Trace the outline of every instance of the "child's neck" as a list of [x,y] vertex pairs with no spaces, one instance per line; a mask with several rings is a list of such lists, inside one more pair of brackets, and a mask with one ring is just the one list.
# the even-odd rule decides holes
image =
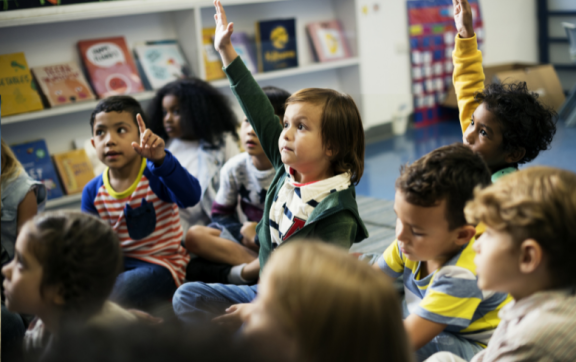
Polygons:
[[330,178],[334,176],[334,172],[331,167],[321,170],[317,170],[313,169],[308,172],[302,172],[298,170],[294,169],[293,180],[301,184],[305,184],[324,180]]
[[260,171],[270,170],[273,166],[265,154],[260,154],[262,155],[251,156],[251,160],[256,169]]
[[137,177],[140,171],[142,163],[142,156],[136,156],[133,161],[128,163],[124,166],[120,168],[109,168],[109,178],[111,187],[117,192],[121,192],[129,188],[133,184]]

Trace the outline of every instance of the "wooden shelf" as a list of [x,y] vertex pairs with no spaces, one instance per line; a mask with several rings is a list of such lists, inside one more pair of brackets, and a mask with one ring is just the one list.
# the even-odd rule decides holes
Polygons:
[[[72,5],[55,6],[17,10],[6,11],[0,12],[0,28],[39,24],[81,20],[113,17],[140,14],[186,10],[193,9],[199,7],[209,7],[213,6],[211,0],[124,0],[122,1],[89,3]],[[282,1],[280,0],[227,0],[227,6],[274,1]]]
[[83,194],[79,193],[77,194],[64,196],[51,200],[47,201],[45,209],[48,210],[75,203],[79,203],[81,200],[82,195]]
[[[337,61],[321,63],[316,63],[300,67],[270,72],[254,74],[254,78],[259,81],[299,75],[321,71],[348,67],[358,65],[360,61],[357,57]],[[98,101],[88,101],[71,105],[56,107],[34,112],[29,112],[11,116],[2,117],[1,124],[4,125],[15,123],[42,119],[67,114],[90,110],[94,109]],[[146,91],[146,92],[130,95],[140,102],[152,99],[157,91]],[[221,88],[229,86],[229,81],[226,79],[215,80],[210,82],[213,86]]]

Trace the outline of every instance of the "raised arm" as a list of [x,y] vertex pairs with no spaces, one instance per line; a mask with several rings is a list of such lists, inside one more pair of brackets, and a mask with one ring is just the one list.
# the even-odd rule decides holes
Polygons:
[[484,90],[484,74],[482,66],[482,54],[478,49],[477,39],[473,29],[473,23],[471,7],[467,0],[453,0],[454,10],[454,18],[458,34],[455,41],[455,47],[453,55],[454,70],[453,75],[453,81],[456,93],[459,110],[460,121],[463,133],[467,128],[471,121],[471,117],[478,105],[474,99],[474,95],[478,92]]
[[268,158],[271,162],[275,169],[283,167],[280,154],[278,147],[278,140],[282,131],[282,127],[269,100],[264,93],[242,61],[238,56],[232,45],[230,38],[233,31],[233,23],[228,23],[224,9],[220,1],[216,0],[214,2],[216,10],[215,18],[216,24],[215,40],[214,44],[221,56],[225,70],[231,84],[231,88],[239,102],[247,118],[255,131]]

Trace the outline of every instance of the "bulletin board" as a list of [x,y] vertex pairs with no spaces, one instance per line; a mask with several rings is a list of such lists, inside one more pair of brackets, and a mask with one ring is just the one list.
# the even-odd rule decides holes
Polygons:
[[[414,119],[416,127],[426,126],[451,117],[455,113],[441,106],[452,83],[452,75],[453,71],[452,54],[454,47],[454,41],[457,31],[454,22],[452,0],[407,0],[407,6],[411,57],[412,87],[414,106]],[[469,0],[472,9],[474,22],[473,26],[478,38],[479,49],[482,49],[484,37],[483,24],[478,0]]]

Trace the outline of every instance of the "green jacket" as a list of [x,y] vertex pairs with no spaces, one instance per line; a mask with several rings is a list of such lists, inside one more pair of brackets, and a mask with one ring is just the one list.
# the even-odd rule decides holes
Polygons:
[[[263,217],[256,228],[260,244],[259,258],[261,271],[266,263],[272,251],[272,247],[269,220],[270,210],[274,199],[285,181],[286,173],[278,146],[278,141],[283,128],[272,106],[267,97],[244,64],[239,56],[224,70],[229,79],[233,91],[259,139],[264,151],[276,170],[276,174],[267,192]],[[352,184],[348,189],[330,194],[316,206],[302,229],[296,232],[285,241],[304,238],[313,238],[341,246],[347,249],[355,242],[359,242],[368,237],[368,233],[359,215],[355,194],[355,188]]]

